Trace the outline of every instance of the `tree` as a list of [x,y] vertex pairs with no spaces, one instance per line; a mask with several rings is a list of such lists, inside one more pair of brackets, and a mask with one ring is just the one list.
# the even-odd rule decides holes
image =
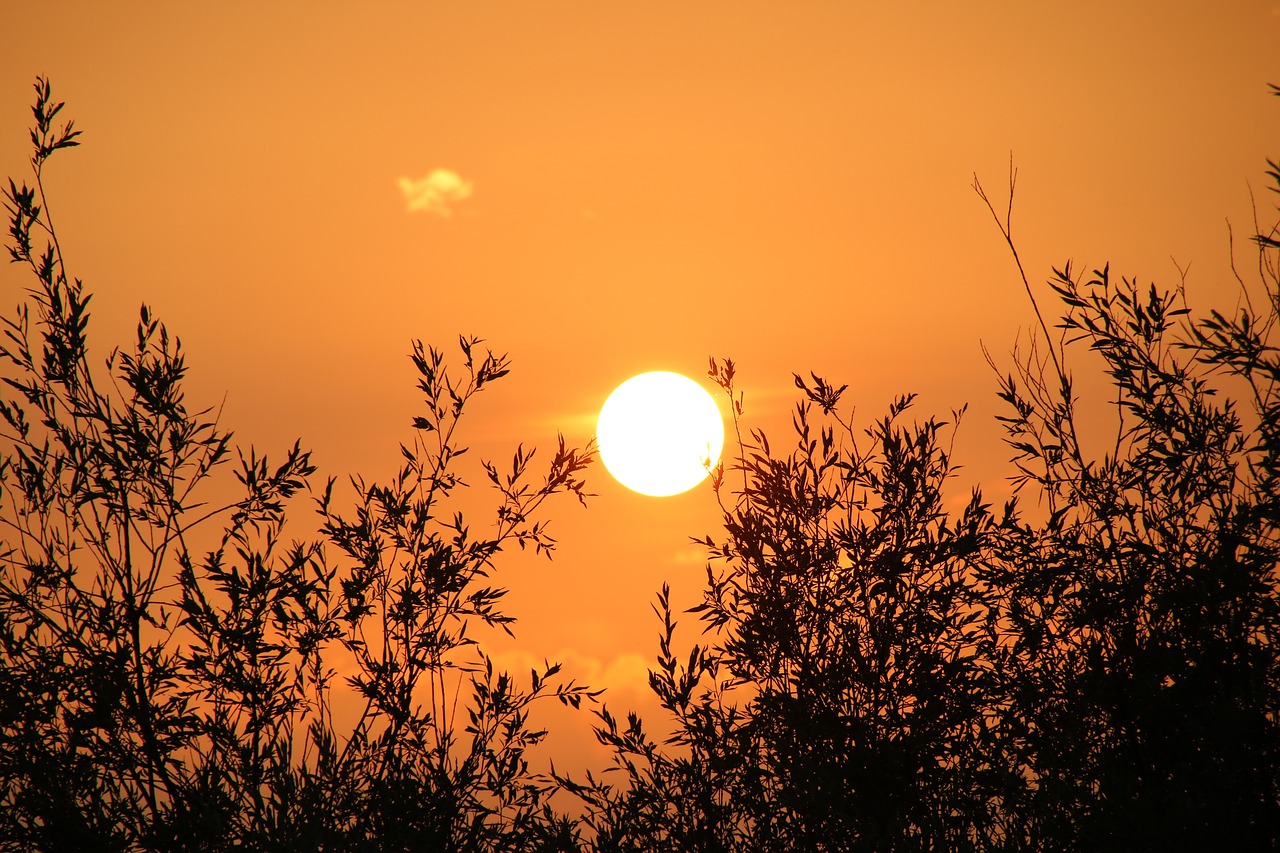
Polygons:
[[[996,536],[1012,519],[992,513],[976,490],[957,518],[945,510],[943,486],[952,468],[948,425],[935,419],[903,424],[913,397],[901,397],[885,416],[860,432],[839,406],[844,387],[795,377],[805,399],[794,412],[795,446],[780,454],[762,433],[753,431],[728,474],[721,473],[716,487],[740,473],[743,483],[724,506],[726,539],[702,538],[711,557],[703,603],[694,608],[712,639],[678,660],[673,648],[674,624],[665,587],[656,607],[664,626],[651,686],[674,722],[673,753],[659,748],[634,716],[625,727],[603,709],[598,734],[614,751],[629,783],[619,788],[594,779],[576,789],[595,807],[599,849],[797,850],[969,849],[1002,837],[1002,799],[1019,785],[1000,752],[998,707],[1002,696],[990,613],[996,591],[980,581],[981,570],[995,558]],[[710,374],[728,393],[739,416],[732,361],[712,362]]]
[[[1000,396],[1012,411],[1002,419],[1021,474],[1017,486],[1035,494],[1048,519],[1011,535],[989,582],[1005,591],[999,606],[1012,654],[1007,663],[1012,702],[1005,715],[1024,752],[1023,771],[1036,782],[1019,820],[1032,846],[1096,850],[1273,849],[1280,845],[1280,430],[1280,352],[1274,339],[1280,318],[1280,268],[1274,227],[1257,235],[1258,273],[1265,301],[1257,310],[1242,279],[1244,305],[1234,314],[1192,318],[1180,284],[1171,291],[1113,276],[1107,265],[1083,277],[1069,263],[1054,271],[1050,284],[1063,306],[1060,341],[1016,358],[1014,371],[1000,378]],[[1111,382],[1116,428],[1110,441],[1087,441],[1066,354],[1082,343],[1098,355]],[[1271,162],[1272,191],[1280,192],[1280,169]],[[1010,240],[1008,216],[996,222]]]
[[[560,445],[540,478],[522,446],[506,471],[485,462],[479,470],[496,492],[493,526],[479,535],[452,506],[462,481],[460,427],[470,399],[509,372],[507,360],[462,337],[460,370],[433,347],[412,347],[425,407],[389,484],[351,478],[349,507],[333,478],[312,492],[313,465],[298,443],[278,463],[236,449],[214,413],[187,409],[181,344],[143,306],[135,342],[98,365],[89,358],[89,292],[67,272],[41,183],[46,160],[79,141],[44,80],[36,80],[33,187],[9,181],[10,254],[35,276],[28,298],[3,322],[0,415],[0,850],[334,849],[768,851],[1277,849],[1280,845],[1280,270],[1280,229],[1257,234],[1258,280],[1235,312],[1192,316],[1182,292],[1065,264],[1049,280],[1061,308],[1056,340],[1018,260],[1040,333],[997,377],[1002,429],[1019,470],[1015,498],[994,510],[975,489],[965,502],[948,501],[952,433],[961,417],[910,419],[915,397],[903,394],[880,419],[857,425],[838,385],[798,374],[792,441],[784,449],[746,424],[733,361],[712,359],[709,373],[732,402],[739,451],[714,477],[725,533],[698,538],[709,555],[699,642],[681,651],[667,586],[658,594],[659,652],[649,679],[673,734],[660,744],[637,715],[596,708],[596,734],[615,756],[614,774],[578,779],[531,771],[528,754],[546,735],[529,723],[531,706],[550,696],[575,707],[599,695],[560,677],[553,663],[519,686],[474,647],[477,626],[512,629],[491,573],[506,546],[553,550],[541,511],[554,494],[585,496],[581,475],[592,454]],[[1084,347],[1109,378],[1114,422],[1104,434],[1083,419],[1072,371]],[[320,537],[285,542],[286,510],[305,492],[315,497]],[[204,502],[234,454],[240,496],[219,507]],[[1013,172],[1004,217],[975,182],[1012,251]],[[341,728],[333,711],[341,692],[359,700],[357,721]],[[578,796],[586,813],[571,820],[551,803],[561,789]],[[1280,164],[1266,174],[1280,193]]]
[[[79,131],[55,123],[60,110],[45,79],[36,79],[33,186],[8,182],[11,259],[30,268],[35,284],[5,324],[0,464],[0,848],[18,850],[368,849],[525,850],[570,845],[577,831],[549,806],[554,782],[531,770],[525,754],[546,734],[529,726],[529,706],[550,695],[576,707],[588,693],[549,665],[524,688],[476,651],[470,629],[481,623],[511,631],[500,604],[504,591],[487,580],[501,551],[514,543],[549,555],[554,545],[539,514],[546,499],[565,492],[586,498],[581,475],[592,454],[560,445],[540,479],[532,470],[533,450],[517,449],[511,470],[482,469],[497,493],[495,527],[478,536],[449,504],[461,481],[459,426],[470,398],[508,373],[508,360],[462,338],[462,372],[450,371],[441,352],[415,342],[412,356],[425,404],[397,476],[385,486],[353,478],[354,508],[340,511],[332,478],[316,498],[323,539],[285,542],[286,506],[309,487],[315,468],[297,443],[277,466],[253,450],[235,451],[240,497],[214,509],[203,502],[211,481],[232,459],[232,437],[210,410],[190,411],[182,388],[187,369],[180,343],[143,305],[133,347],[111,351],[102,370],[89,355],[90,294],[69,274],[49,213],[41,175],[51,154],[78,144]],[[364,704],[354,727],[340,731],[332,713],[337,693],[346,691]],[[465,720],[457,719],[453,673],[466,678]],[[335,684],[335,660],[353,661],[356,674]]]
[[[564,782],[588,804],[598,850],[1087,850],[1274,849],[1280,845],[1280,353],[1280,235],[1274,228],[1256,236],[1263,306],[1242,309],[1192,319],[1180,285],[1169,291],[1112,276],[1107,266],[1084,278],[1066,264],[1049,282],[1063,308],[1056,342],[1022,273],[1042,334],[997,383],[1010,413],[999,417],[1019,471],[1017,496],[995,513],[976,490],[956,518],[946,510],[942,492],[952,464],[941,421],[905,423],[909,394],[859,434],[839,403],[845,387],[796,375],[795,446],[779,452],[760,431],[741,439],[742,397],[734,397],[734,364],[712,361],[710,376],[728,392],[740,434],[737,458],[717,479],[727,535],[700,539],[710,560],[700,617],[706,639],[684,655],[676,650],[667,588],[658,595],[659,653],[649,681],[675,732],[664,746],[646,733],[642,719],[598,711],[597,737],[613,750],[621,784],[604,777]],[[1109,377],[1118,427],[1100,454],[1085,439],[1067,355],[1083,344],[1096,354]],[[975,182],[1017,261],[1010,225]],[[1280,166],[1270,162],[1274,190],[1280,192]]]

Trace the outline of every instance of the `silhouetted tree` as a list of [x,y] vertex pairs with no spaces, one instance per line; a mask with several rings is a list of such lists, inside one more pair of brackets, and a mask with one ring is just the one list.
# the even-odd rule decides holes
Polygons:
[[[317,500],[324,540],[285,543],[286,504],[315,473],[308,454],[296,443],[278,466],[251,450],[235,454],[240,496],[217,508],[204,503],[208,482],[232,454],[231,435],[210,411],[189,411],[183,391],[186,366],[180,345],[143,305],[134,345],[110,351],[103,371],[89,357],[89,293],[68,271],[48,210],[42,175],[49,156],[78,143],[71,122],[59,129],[48,82],[37,79],[32,134],[34,187],[9,181],[10,254],[36,276],[27,298],[4,322],[0,457],[0,850],[504,850],[565,849],[577,831],[548,805],[555,783],[531,771],[525,755],[546,734],[529,726],[529,706],[551,694],[576,707],[586,693],[549,666],[523,687],[471,648],[477,623],[511,629],[499,603],[505,591],[487,580],[499,552],[513,543],[549,554],[554,545],[537,513],[548,497],[565,491],[584,498],[581,474],[591,455],[560,445],[541,479],[531,472],[532,451],[517,449],[511,471],[483,468],[498,495],[495,525],[478,535],[450,505],[460,480],[458,426],[471,397],[508,372],[507,361],[462,338],[463,370],[451,374],[440,351],[414,344],[413,359],[426,405],[396,478],[384,486],[353,479],[355,507],[340,512],[331,479]],[[364,706],[353,725],[344,729],[332,714],[338,691]],[[337,660],[354,673],[335,684]]]
[[[650,684],[674,722],[673,751],[659,748],[634,716],[624,725],[603,709],[598,736],[615,751],[628,783],[617,787],[596,779],[574,787],[595,809],[596,845],[602,850],[833,850],[962,849],[988,845],[1003,836],[1001,802],[1019,784],[1002,749],[997,710],[1002,696],[991,620],[995,592],[980,581],[981,570],[994,558],[995,538],[1010,519],[993,514],[977,492],[955,516],[945,507],[943,487],[952,467],[947,423],[902,423],[913,398],[903,397],[862,433],[839,407],[843,386],[795,377],[806,399],[794,411],[795,446],[780,454],[760,432],[753,432],[727,474],[717,474],[717,487],[740,474],[743,482],[724,509],[726,539],[701,539],[711,556],[704,602],[695,608],[712,640],[693,647],[686,661],[673,650],[674,627],[665,587],[656,608],[663,622],[659,659]],[[713,361],[710,375],[727,390],[739,415],[742,399],[733,400],[734,364]]]
[[[844,387],[796,376],[795,446],[780,452],[753,430],[716,486],[723,501],[726,536],[702,539],[711,559],[700,616],[706,641],[678,653],[666,586],[658,597],[659,653],[650,681],[674,733],[661,745],[634,714],[624,722],[601,708],[597,736],[613,750],[618,776],[563,782],[586,802],[598,850],[1088,850],[1273,849],[1280,845],[1280,354],[1280,245],[1275,228],[1256,237],[1264,302],[1255,309],[1246,284],[1238,312],[1192,319],[1181,293],[1113,278],[1107,266],[1084,279],[1066,265],[1049,282],[1063,307],[1056,342],[1023,275],[1043,337],[1014,355],[1015,369],[999,377],[999,394],[1011,410],[1001,418],[1018,470],[1018,496],[994,513],[975,490],[964,509],[950,513],[942,490],[952,464],[938,420],[903,425],[909,395],[860,433],[839,405]],[[1067,354],[1083,344],[1096,353],[1110,381],[1116,421],[1105,439],[1084,440]],[[712,362],[710,376],[728,391],[739,424],[733,362]],[[975,182],[1017,259],[1009,226]],[[1269,175],[1280,192],[1280,167],[1271,162]]]
[[[1256,308],[1242,279],[1242,308],[1192,319],[1180,284],[1171,291],[1113,276],[1108,266],[1082,277],[1067,263],[1049,281],[1063,307],[1060,340],[1015,356],[1015,370],[1000,378],[1000,396],[1012,410],[1002,418],[1020,471],[1016,484],[1034,496],[1046,519],[1011,534],[988,581],[1002,590],[999,616],[1010,654],[1005,663],[1012,700],[1004,715],[1019,744],[1023,772],[1035,782],[1017,817],[1032,849],[1133,850],[1273,849],[1280,845],[1280,420],[1280,355],[1275,338],[1280,317],[1280,274],[1275,228],[1256,236],[1262,301]],[[1067,354],[1082,344],[1097,355],[1110,379],[1115,425],[1082,424]],[[1272,191],[1280,192],[1280,169],[1271,162]],[[997,223],[1009,239],[1008,215]]]
[[[732,402],[738,454],[714,475],[725,533],[698,539],[709,555],[700,642],[681,652],[667,586],[658,594],[659,652],[650,680],[672,734],[660,743],[637,716],[597,709],[596,735],[615,755],[615,773],[578,780],[532,772],[526,755],[546,735],[528,722],[531,705],[551,696],[576,707],[592,694],[546,667],[519,686],[473,646],[477,625],[511,630],[491,575],[498,553],[513,544],[549,553],[554,545],[538,512],[558,492],[584,497],[580,476],[591,455],[560,445],[542,478],[531,473],[532,450],[516,449],[510,471],[481,467],[497,494],[495,519],[480,535],[452,508],[461,480],[459,426],[470,399],[508,372],[507,360],[460,338],[461,371],[431,347],[412,347],[425,407],[389,484],[352,479],[349,507],[331,478],[318,493],[319,539],[285,542],[286,502],[309,488],[315,467],[297,443],[278,465],[236,450],[214,414],[186,408],[182,349],[144,305],[134,343],[97,366],[88,358],[89,293],[67,273],[43,192],[44,163],[79,136],[37,79],[31,187],[9,181],[10,254],[36,277],[0,346],[0,759],[0,850],[366,850],[831,851],[1276,849],[1280,840],[1280,451],[1280,231],[1256,235],[1262,296],[1242,282],[1242,308],[1193,318],[1181,293],[1064,265],[1049,282],[1062,307],[1056,340],[1024,274],[1040,333],[997,380],[1019,493],[996,511],[974,490],[967,501],[948,498],[953,418],[910,421],[910,394],[863,427],[842,400],[845,387],[798,375],[793,439],[783,450],[744,424],[733,362],[712,360],[710,374]],[[1069,367],[1083,345],[1109,377],[1113,422],[1084,421]],[[235,454],[240,497],[208,506],[209,482]],[[573,820],[551,807],[556,790],[575,793],[587,811]],[[1009,221],[975,184],[1013,250]],[[353,723],[333,713],[340,693],[355,700]],[[1280,164],[1267,173],[1280,193]]]

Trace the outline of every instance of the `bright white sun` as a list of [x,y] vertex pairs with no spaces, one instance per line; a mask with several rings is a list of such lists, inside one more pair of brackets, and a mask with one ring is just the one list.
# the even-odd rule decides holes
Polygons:
[[668,496],[687,491],[703,480],[718,461],[724,442],[723,418],[712,397],[696,382],[679,374],[659,371],[638,375],[621,384],[605,402],[598,419],[597,438],[600,456],[606,468],[623,485],[639,493],[654,496]]

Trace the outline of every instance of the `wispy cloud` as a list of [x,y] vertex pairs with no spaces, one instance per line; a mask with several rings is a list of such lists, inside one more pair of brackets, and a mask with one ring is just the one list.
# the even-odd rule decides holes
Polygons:
[[[648,695],[648,672],[653,665],[651,661],[640,654],[630,653],[619,654],[607,659],[566,648],[560,650],[549,659],[553,662],[562,662],[569,676],[594,688],[606,687],[613,691],[629,691],[632,701],[637,697]],[[509,649],[492,653],[491,657],[497,669],[519,674],[534,670],[541,672],[545,665],[545,660],[523,649]]]
[[438,168],[419,180],[401,176],[396,182],[406,200],[408,212],[420,211],[445,218],[451,218],[453,214],[453,206],[471,197],[473,185],[451,170]]

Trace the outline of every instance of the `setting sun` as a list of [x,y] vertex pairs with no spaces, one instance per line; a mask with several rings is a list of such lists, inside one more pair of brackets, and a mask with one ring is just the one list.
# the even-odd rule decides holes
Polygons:
[[724,440],[723,420],[713,399],[700,385],[680,374],[659,371],[638,375],[623,383],[609,396],[601,410],[597,430],[600,456],[605,466],[618,481],[633,491],[652,496],[669,496],[687,491],[703,480],[718,461]]

